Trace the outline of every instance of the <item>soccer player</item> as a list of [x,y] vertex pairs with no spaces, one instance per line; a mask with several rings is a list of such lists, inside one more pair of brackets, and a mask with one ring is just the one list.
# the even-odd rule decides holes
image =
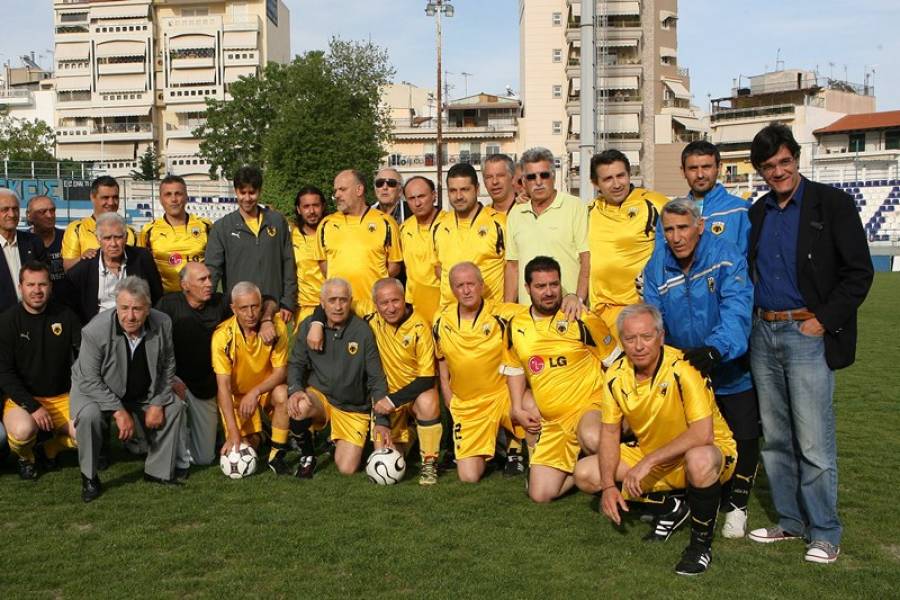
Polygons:
[[507,250],[504,283],[504,297],[506,301],[525,304],[530,300],[524,282],[524,266],[535,256],[550,256],[559,262],[563,270],[562,281],[564,290],[563,309],[569,320],[574,320],[583,310],[588,293],[590,257],[587,234],[587,209],[581,200],[555,188],[555,161],[551,151],[537,146],[523,153],[520,162],[525,191],[530,201],[514,205],[507,215]]
[[39,434],[49,435],[50,439],[42,444],[44,462],[43,468],[54,469],[56,454],[62,449],[74,447],[75,432],[69,414],[69,394],[72,364],[81,342],[81,324],[76,314],[64,306],[50,301],[52,283],[48,267],[39,261],[25,262],[19,273],[19,284],[22,302],[0,315],[0,387],[4,391],[3,420],[12,452],[18,457],[19,476],[23,479],[36,479],[38,475],[34,449]]
[[512,475],[524,472],[519,441],[526,433],[512,423],[510,393],[500,369],[504,344],[503,335],[508,322],[517,312],[525,309],[519,305],[498,302],[484,298],[485,283],[477,266],[470,262],[461,262],[452,267],[449,273],[450,284],[457,302],[443,308],[436,319],[433,327],[442,394],[453,418],[453,437],[459,480],[474,484],[484,476],[487,460],[494,456],[497,436],[502,427],[513,439],[508,450],[505,473]]
[[370,291],[376,280],[386,277],[397,277],[401,270],[402,258],[398,225],[392,217],[375,208],[366,205],[365,196],[366,187],[363,175],[354,169],[339,172],[334,181],[334,197],[337,211],[323,219],[318,229],[317,258],[326,277],[346,279],[357,293],[353,298],[353,309],[358,316],[374,312]]
[[[322,429],[327,423],[331,424],[331,439],[335,444],[334,461],[339,472],[346,475],[352,474],[359,468],[365,443],[370,431],[370,414],[374,404],[389,402],[387,398],[387,383],[372,330],[366,322],[352,312],[352,289],[348,281],[338,278],[328,278],[322,286],[321,301],[326,317],[324,347],[321,351],[313,351],[306,343],[313,317],[307,318],[301,325],[290,356],[288,371],[289,392],[288,411],[291,418],[297,420],[302,428]],[[304,452],[296,473],[298,478],[312,478],[315,468],[315,456]]]
[[705,140],[690,142],[684,149],[681,156],[682,173],[690,189],[688,197],[696,203],[704,220],[706,230],[715,236],[728,240],[733,243],[746,257],[749,243],[750,225],[748,214],[750,203],[727,192],[722,184],[717,182],[720,166],[720,152],[715,145]]
[[163,291],[167,293],[181,290],[179,274],[186,263],[204,261],[208,237],[212,224],[208,219],[190,214],[185,210],[188,199],[185,179],[176,175],[167,175],[159,184],[160,203],[164,212],[162,217],[144,225],[139,237],[138,245],[149,250],[153,256],[162,280]]
[[505,225],[506,216],[511,209],[516,204],[517,196],[514,184],[514,179],[516,172],[515,162],[506,154],[492,154],[485,159],[483,165],[483,176],[484,184],[492,201],[491,207],[498,211]]
[[[93,214],[89,217],[70,222],[66,229],[63,239],[61,253],[64,268],[66,272],[81,260],[93,258],[101,245],[96,236],[96,219],[102,214],[109,212],[117,212],[119,207],[119,183],[111,176],[100,176],[92,182],[90,190],[90,197],[93,207]],[[129,225],[126,230],[126,245],[136,246],[137,234]]]
[[298,286],[297,309],[295,320],[295,329],[299,327],[300,322],[310,315],[319,304],[320,291],[324,278],[316,257],[317,247],[316,230],[325,214],[326,204],[324,193],[316,186],[305,186],[298,191],[294,200],[295,222],[291,229],[292,241]]
[[420,176],[416,176],[405,182],[404,191],[412,216],[402,223],[400,230],[401,247],[407,276],[406,293],[406,302],[412,305],[420,316],[430,324],[439,307],[440,299],[440,281],[436,271],[436,260],[433,241],[434,228],[448,215],[435,206],[435,186],[431,180]]
[[596,427],[582,427],[582,419],[593,411],[593,424],[598,423],[603,386],[602,368],[610,365],[621,353],[604,322],[590,312],[570,323],[561,309],[562,298],[560,264],[552,258],[539,256],[529,261],[525,269],[525,281],[531,300],[530,308],[514,316],[506,327],[506,345],[501,370],[506,376],[512,403],[513,420],[524,426],[532,425],[533,413],[523,407],[526,384],[530,385],[539,415],[540,435],[530,451],[530,463],[528,493],[533,501],[541,503],[549,502],[570,490],[574,486],[573,472],[581,449],[593,455],[597,450]]
[[[711,549],[722,484],[732,476],[737,458],[736,447],[728,426],[718,411],[709,380],[682,358],[681,352],[664,344],[665,337],[661,313],[651,305],[639,304],[623,308],[617,318],[625,354],[606,373],[606,388],[602,402],[602,422],[598,456],[581,459],[575,476],[582,490],[601,494],[601,506],[604,514],[617,525],[621,523],[620,510],[629,511],[626,499],[640,499],[645,493],[687,489],[686,501],[669,495],[663,513],[657,516],[646,539],[664,541],[691,515],[691,539],[674,571],[682,576],[704,573],[711,561]],[[638,442],[620,444],[623,419],[627,420]]]
[[250,282],[238,282],[231,290],[231,308],[233,316],[220,324],[213,333],[211,347],[213,368],[216,375],[218,405],[222,418],[226,439],[221,449],[222,454],[238,448],[242,442],[258,448],[262,440],[263,425],[261,412],[265,411],[271,423],[271,447],[268,459],[269,468],[278,475],[288,473],[288,467],[285,460],[288,431],[286,371],[288,347],[288,335],[286,326],[280,315],[275,315],[273,322],[277,337],[274,345],[266,345],[259,334],[263,299],[259,288]]
[[717,405],[733,433],[737,445],[738,459],[733,478],[723,486],[722,509],[726,516],[722,531],[725,538],[742,538],[746,532],[747,504],[758,462],[760,429],[758,403],[753,387],[746,355],[750,331],[754,291],[748,275],[746,259],[736,246],[706,230],[697,205],[689,199],[681,198],[669,202],[663,207],[661,219],[666,245],[657,251],[644,271],[644,297],[646,303],[657,307],[662,314],[668,343],[684,352],[684,358],[704,375],[711,377]]
[[256,167],[244,166],[236,172],[233,183],[237,199],[238,209],[218,220],[211,230],[206,251],[205,262],[212,276],[212,282],[215,290],[221,280],[223,293],[229,297],[231,288],[238,282],[247,281],[254,283],[264,295],[277,299],[280,306],[280,315],[285,324],[292,319],[297,297],[296,271],[289,227],[284,217],[276,210],[258,205],[263,183],[263,173]]
[[590,309],[604,320],[616,336],[616,319],[619,311],[626,306],[640,301],[636,281],[652,254],[655,247],[659,212],[668,200],[664,195],[632,185],[630,177],[630,161],[621,151],[611,149],[595,154],[591,160],[591,178],[600,195],[589,205],[589,234],[591,254],[595,259],[591,261],[590,282]]
[[457,263],[470,262],[477,266],[484,281],[485,299],[502,302],[506,243],[503,219],[497,211],[478,202],[479,185],[476,171],[470,164],[456,163],[447,172],[447,194],[454,212],[441,221],[434,229],[434,246],[437,262],[436,273],[441,281],[441,309],[457,302],[449,278],[449,272]]

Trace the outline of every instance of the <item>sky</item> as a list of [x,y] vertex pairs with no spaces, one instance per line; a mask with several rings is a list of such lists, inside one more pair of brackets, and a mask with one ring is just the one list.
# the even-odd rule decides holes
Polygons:
[[[817,69],[820,75],[845,78],[862,85],[865,70],[873,71],[878,110],[900,110],[900,80],[896,57],[900,57],[900,39],[895,30],[900,18],[900,3],[896,0],[856,0],[851,4],[829,0],[682,0],[679,4],[679,65],[690,70],[694,103],[707,110],[709,98],[729,96],[734,78],[773,71],[779,58],[786,68]],[[333,35],[347,40],[368,39],[386,48],[396,72],[396,80],[431,88],[435,82],[434,19],[424,15],[425,0],[285,0],[291,12],[292,51],[297,53],[324,48]],[[444,22],[444,57],[453,99],[480,91],[503,93],[507,85],[519,91],[518,41],[518,0],[452,0],[457,14]],[[41,64],[48,65],[52,46],[52,9],[50,0],[3,0],[5,28],[0,40],[0,63],[33,50]]]

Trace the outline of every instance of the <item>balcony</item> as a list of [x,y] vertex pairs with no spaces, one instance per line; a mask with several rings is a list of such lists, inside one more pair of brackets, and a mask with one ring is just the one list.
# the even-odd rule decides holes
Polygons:
[[61,126],[56,129],[58,143],[130,141],[148,141],[153,139],[153,130],[152,123],[146,122],[138,123],[106,123],[81,126]]
[[[442,128],[442,136],[446,140],[474,138],[485,139],[513,138],[517,130],[517,121],[512,119],[491,120],[484,124],[466,125],[460,125],[444,121]],[[395,140],[410,140],[433,139],[436,135],[436,123],[432,121],[427,121],[417,126],[411,126],[408,119],[396,119],[393,124],[391,135]]]
[[163,25],[165,29],[174,31],[177,30],[192,31],[213,29],[218,30],[222,28],[222,17],[218,16],[196,16],[192,17],[168,18],[163,21]]
[[741,108],[721,108],[713,107],[713,112],[710,118],[712,124],[719,123],[723,121],[727,121],[749,119],[759,119],[768,120],[780,116],[789,115],[793,115],[795,111],[795,106],[791,104],[784,105],[764,106]]
[[232,16],[226,16],[224,20],[223,25],[225,31],[259,31],[261,28],[260,20],[258,16],[254,15],[236,15]]
[[22,90],[14,89],[0,89],[0,106],[28,106],[33,104],[34,100],[32,91],[26,89]]
[[207,98],[218,100],[224,100],[224,88],[221,86],[205,86],[201,87],[167,88],[165,94],[166,102],[172,104],[195,103],[204,103]]
[[181,122],[176,124],[170,123],[166,123],[165,129],[166,131],[166,139],[192,139],[195,137],[193,131],[206,123],[206,119],[198,119],[185,122]]
[[139,62],[107,63],[105,64],[97,64],[97,71],[99,75],[126,74],[143,74],[145,71],[145,64],[143,60]]

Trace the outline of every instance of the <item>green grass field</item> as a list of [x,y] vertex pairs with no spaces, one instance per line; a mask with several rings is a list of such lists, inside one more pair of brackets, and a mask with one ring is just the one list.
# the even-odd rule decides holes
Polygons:
[[[689,535],[684,529],[665,545],[649,545],[640,539],[648,526],[634,519],[619,532],[600,515],[592,498],[578,493],[548,506],[535,506],[525,497],[523,480],[493,475],[474,487],[460,484],[451,472],[435,487],[423,490],[410,475],[401,485],[383,488],[371,485],[362,473],[344,479],[329,465],[310,482],[264,473],[244,481],[228,481],[215,466],[194,472],[185,488],[171,489],[141,482],[142,462],[119,460],[103,476],[105,495],[88,506],[80,501],[80,478],[76,467],[45,475],[36,483],[19,481],[9,461],[0,477],[0,598],[170,597],[331,598],[632,598],[685,597],[726,598],[888,598],[900,595],[900,516],[892,500],[898,494],[891,481],[900,456],[900,430],[898,349],[900,274],[879,274],[861,314],[861,340],[856,365],[839,373],[836,397],[840,467],[840,508],[845,528],[841,559],[831,567],[804,563],[802,543],[761,546],[748,541],[716,540],[711,571],[699,578],[679,578],[671,571]],[[765,477],[760,475],[750,506],[750,526],[769,525],[771,508]]]

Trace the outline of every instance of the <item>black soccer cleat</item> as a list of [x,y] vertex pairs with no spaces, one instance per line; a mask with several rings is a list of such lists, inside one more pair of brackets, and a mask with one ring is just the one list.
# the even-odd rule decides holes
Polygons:
[[28,481],[33,481],[38,479],[38,472],[35,463],[24,460],[26,459],[18,458],[18,468],[20,479]]
[[101,483],[99,477],[89,478],[83,474],[81,475],[82,481],[82,492],[81,494],[83,502],[88,503],[100,496],[102,489]]
[[503,472],[504,477],[512,477],[522,475],[525,473],[526,469],[524,460],[521,454],[514,452],[510,452],[507,456]]
[[277,475],[284,475],[290,473],[290,468],[285,459],[286,451],[282,449],[277,451],[274,457],[269,460],[268,463],[269,468]]
[[317,459],[315,455],[302,455],[295,472],[295,477],[302,479],[312,479],[317,465]]
[[675,567],[676,574],[688,576],[698,575],[703,573],[708,569],[712,559],[710,546],[702,544],[693,541],[685,549],[679,562]]
[[659,515],[654,518],[651,525],[651,530],[643,539],[647,541],[658,541],[663,542],[667,541],[676,530],[687,520],[690,515],[690,509],[685,499],[676,497],[672,497],[675,503],[675,507],[670,511]]

